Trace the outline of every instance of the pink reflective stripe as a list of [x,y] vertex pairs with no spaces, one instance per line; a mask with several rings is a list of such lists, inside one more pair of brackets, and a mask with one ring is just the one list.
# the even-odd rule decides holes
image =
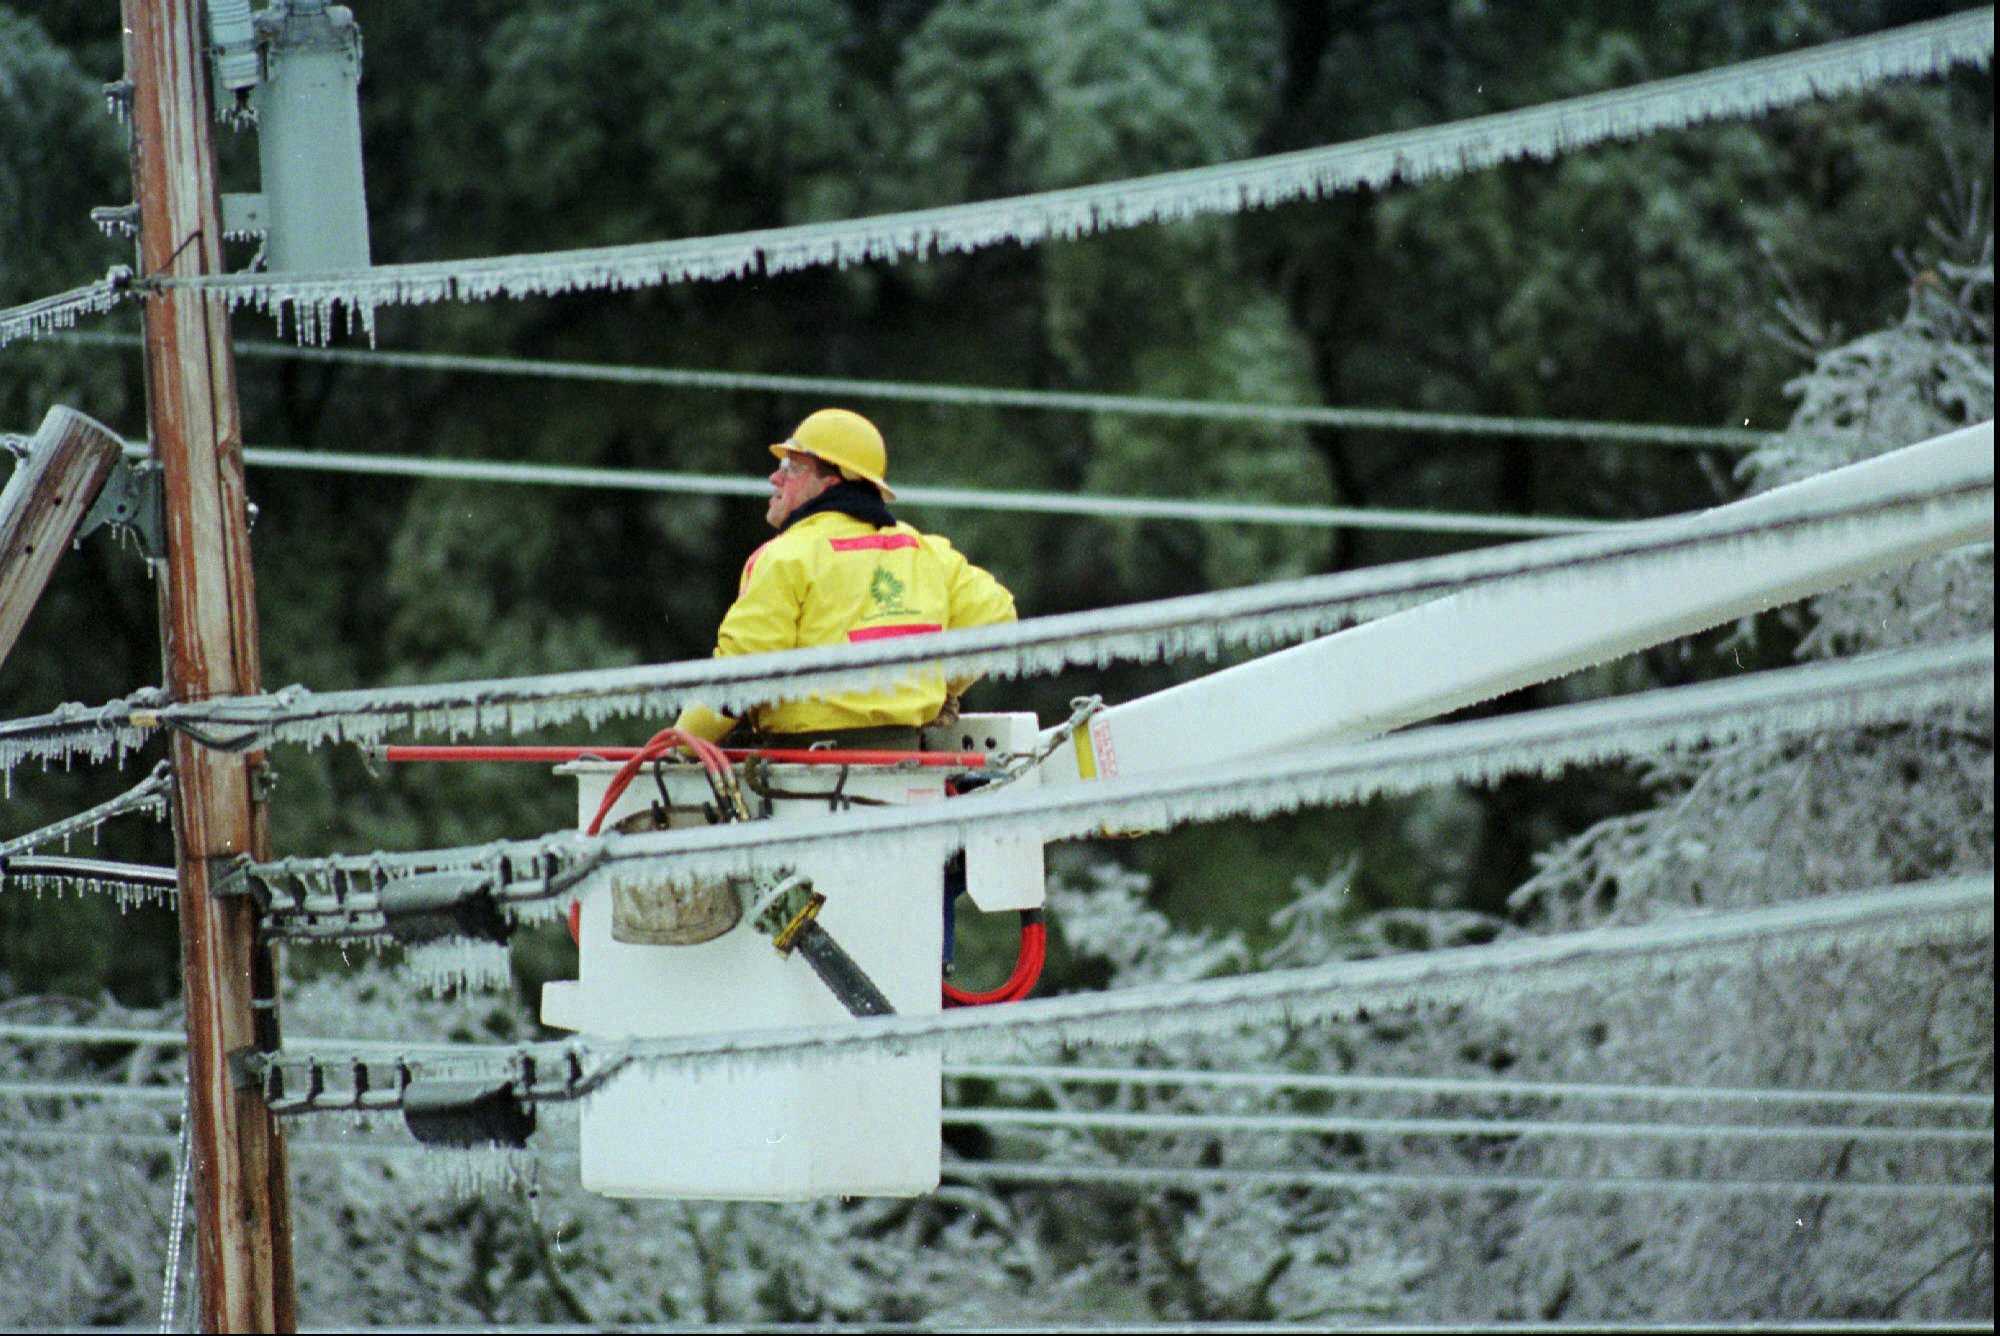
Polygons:
[[943,629],[940,624],[918,623],[914,624],[855,628],[849,631],[847,635],[848,642],[858,642],[937,632]]
[[916,535],[904,533],[891,532],[829,539],[829,545],[835,551],[870,550],[889,550],[919,547],[919,541]]
[[748,580],[759,557],[772,540],[768,540],[764,543],[759,545],[746,560],[740,579],[740,583]]

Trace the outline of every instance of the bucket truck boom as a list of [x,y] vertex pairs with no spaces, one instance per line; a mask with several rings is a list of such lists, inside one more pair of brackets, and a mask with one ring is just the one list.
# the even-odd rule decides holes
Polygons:
[[[1358,741],[1947,550],[1993,538],[1993,424],[1988,421],[1713,509],[1633,526],[1632,532],[1686,541],[1642,558],[1594,560],[1582,552],[1574,568],[1549,578],[1492,581],[1098,712],[1039,767],[1038,782],[1058,784],[1133,775]],[[1912,497],[1891,514],[1859,511],[1841,523],[1806,523],[1831,509]]]

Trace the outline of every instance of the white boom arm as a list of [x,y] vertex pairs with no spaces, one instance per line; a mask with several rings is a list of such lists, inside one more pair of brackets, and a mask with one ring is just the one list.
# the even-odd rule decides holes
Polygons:
[[[1724,506],[1633,527],[1635,531],[1690,540],[1668,552],[1585,562],[1559,576],[1496,580],[1105,710],[1039,768],[1045,784],[1137,774],[1359,740],[1819,592],[1938,552],[1993,537],[1993,426],[1990,421]],[[1877,498],[1956,487],[1971,489],[1894,516],[1740,535],[1740,526]]]

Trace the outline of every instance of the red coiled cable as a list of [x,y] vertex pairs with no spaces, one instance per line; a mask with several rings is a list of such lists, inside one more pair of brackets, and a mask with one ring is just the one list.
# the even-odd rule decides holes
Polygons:
[[[587,835],[599,835],[604,819],[645,764],[659,758],[676,747],[687,747],[710,774],[724,775],[732,772],[730,763],[719,747],[703,738],[669,727],[658,732],[622,765],[607,786],[599,806],[586,830]],[[573,900],[569,908],[567,923],[572,940],[580,944],[580,901]]]
[[962,990],[947,982],[941,986],[946,1007],[986,1005],[1022,1000],[1031,994],[1037,983],[1046,959],[1046,927],[1042,910],[1021,910],[1020,944],[1015,965],[1008,979],[997,988],[982,992]]

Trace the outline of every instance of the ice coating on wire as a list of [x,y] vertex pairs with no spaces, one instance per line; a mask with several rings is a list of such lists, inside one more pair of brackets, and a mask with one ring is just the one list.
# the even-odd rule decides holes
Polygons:
[[59,330],[73,328],[83,316],[109,313],[131,295],[132,273],[128,267],[118,266],[110,270],[104,280],[0,311],[0,347],[22,338],[43,336]]
[[1747,563],[1814,537],[1862,541],[1903,533],[1945,515],[1990,525],[1993,481],[1989,478],[1852,502],[1799,504],[1778,515],[1693,514],[1600,533],[1563,536],[1355,571],[925,636],[670,664],[425,686],[315,693],[296,685],[274,694],[141,709],[128,699],[91,710],[73,704],[46,716],[0,724],[0,771],[31,758],[107,757],[139,745],[147,720],[201,727],[242,745],[270,742],[375,744],[399,727],[450,738],[499,731],[521,732],[581,719],[591,726],[639,712],[665,713],[695,698],[724,711],[834,689],[868,689],[916,668],[1010,677],[1053,673],[1067,667],[1214,655],[1229,647],[1264,650],[1456,591],[1464,598],[1482,597],[1482,588],[1540,587],[1559,598],[1569,581],[1608,574],[1671,581],[1682,563],[1723,552]]
[[[727,1032],[671,1038],[586,1043],[593,1076],[580,1093],[596,1089],[632,1064],[684,1065],[842,1061],[861,1054],[931,1052],[972,1059],[1054,1045],[1124,1045],[1171,1035],[1221,1032],[1274,1023],[1294,1024],[1417,1005],[1505,1008],[1528,996],[1595,986],[1632,987],[1645,978],[1754,958],[1771,965],[1809,960],[1829,952],[1881,951],[1991,936],[1994,881],[1990,875],[1919,883],[1742,911],[1685,915],[1641,925],[1509,940],[1483,945],[1182,983],[1159,984],[921,1016],[877,1017],[863,1023]],[[510,1071],[523,1053],[554,1067],[579,1047],[574,1043],[524,1047],[506,1065]],[[259,1062],[282,1069],[311,1063],[311,1056],[288,1053]]]
[[[1385,431],[1521,437],[1578,443],[1613,442],[1664,447],[1746,450],[1769,445],[1779,434],[1757,429],[1457,413],[1349,406],[1248,402],[805,375],[758,373],[420,351],[306,347],[274,342],[235,340],[237,358],[268,358],[444,372],[533,377],[684,388],[791,393],[988,408],[1005,407],[1074,412],[1330,426]],[[425,462],[405,456],[357,456],[324,451],[246,450],[246,463],[282,464],[281,456],[338,467],[337,460],[381,460],[384,467],[421,468]],[[503,481],[509,468],[556,474],[674,478],[691,476],[631,470],[571,470],[502,464],[478,477]],[[140,336],[105,332],[79,332],[59,336],[66,342],[97,346],[139,348]],[[914,504],[952,489],[901,487],[898,496]],[[737,494],[763,494],[763,484],[729,478]],[[494,468],[494,461],[464,460],[463,466]]]
[[[1359,801],[1449,783],[1487,783],[1512,775],[1552,776],[1571,767],[1759,737],[1789,736],[1908,721],[1944,706],[1991,709],[1993,648],[1976,638],[1951,644],[1870,655],[1486,720],[1433,726],[1307,754],[1048,789],[1014,788],[944,803],[654,833],[589,838],[574,833],[411,854],[346,855],[262,865],[271,878],[301,877],[331,897],[338,873],[380,876],[449,868],[485,868],[516,882],[551,857],[567,865],[595,859],[582,888],[624,864],[645,863],[649,877],[676,883],[784,869],[808,853],[831,880],[850,864],[858,876],[887,859],[941,861],[974,834],[1017,834],[1047,842],[1113,829],[1163,829],[1181,823]],[[347,914],[355,932],[376,932],[373,897],[364,891],[338,910],[331,898],[314,912],[323,926]],[[557,912],[556,896],[509,901],[516,916],[532,919]],[[304,919],[303,909],[275,905],[276,920]]]
[[1750,117],[1810,100],[1848,94],[1886,80],[1934,77],[1958,66],[1989,64],[1993,47],[1993,10],[1988,8],[1862,37],[1617,90],[1326,147],[1110,183],[861,219],[657,243],[277,277],[256,273],[160,281],[221,292],[233,307],[251,305],[275,316],[282,331],[288,313],[300,342],[321,342],[333,328],[336,306],[372,340],[379,306],[546,295],[588,289],[627,290],[653,285],[959,253],[1009,242],[1024,245],[1137,226],[1254,209],[1358,189],[1441,179],[1509,161],[1546,161],[1575,148],[1722,120]]
[[[168,763],[162,760],[144,781],[111,800],[36,830],[0,843],[0,860],[58,840],[66,842],[77,833],[94,833],[105,821],[129,811],[146,810],[156,817],[164,816],[171,782]],[[0,879],[4,879],[5,867],[0,864]]]
[[945,1177],[1001,1182],[1081,1183],[1189,1190],[1237,1187],[1293,1189],[1326,1188],[1359,1191],[1403,1190],[1519,1193],[1552,1189],[1612,1194],[1688,1196],[1727,1195],[1770,1195],[1807,1199],[1824,1195],[1966,1199],[1990,1197],[1992,1189],[1982,1184],[1781,1179],[1735,1180],[1483,1174],[1412,1174],[1333,1170],[1171,1167],[1033,1162],[946,1161]]

